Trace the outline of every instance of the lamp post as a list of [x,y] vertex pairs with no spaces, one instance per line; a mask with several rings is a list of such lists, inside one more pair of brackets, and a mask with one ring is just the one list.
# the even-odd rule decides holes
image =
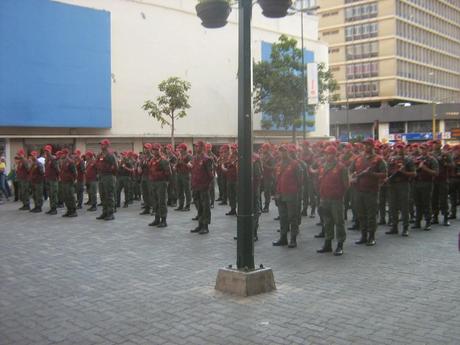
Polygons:
[[345,84],[346,102],[346,114],[347,132],[347,142],[350,142],[350,132],[349,113],[349,106],[348,87],[348,82],[346,72],[345,73],[345,79],[346,77]]
[[430,87],[430,98],[432,105],[432,140],[437,140],[436,135],[436,103],[434,99],[433,90],[433,86],[434,72],[429,72],[431,84]]
[[304,13],[305,12],[301,11],[301,47],[302,69],[302,120],[303,140],[307,139],[306,138],[306,87],[305,72],[304,41]]

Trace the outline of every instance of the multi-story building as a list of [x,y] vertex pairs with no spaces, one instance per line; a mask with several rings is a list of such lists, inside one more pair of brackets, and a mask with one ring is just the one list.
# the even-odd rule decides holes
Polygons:
[[329,56],[331,68],[340,85],[340,104],[348,103],[353,106],[367,104],[374,108],[386,103],[392,105],[403,102],[417,103],[440,102],[448,103],[460,100],[460,0],[318,0],[320,25],[319,38],[329,43]]

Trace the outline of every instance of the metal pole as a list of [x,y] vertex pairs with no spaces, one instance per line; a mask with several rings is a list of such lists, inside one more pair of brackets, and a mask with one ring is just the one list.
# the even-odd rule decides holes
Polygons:
[[302,103],[302,118],[303,138],[305,141],[306,137],[306,89],[305,70],[304,37],[304,15],[302,10],[301,13],[301,41],[302,73],[302,98],[303,96]]
[[238,184],[238,206],[237,229],[237,265],[238,269],[254,269],[253,203],[254,193],[253,189],[252,158],[252,88],[251,33],[252,0],[240,0],[239,15],[239,62],[238,95],[238,131],[239,161]]
[[[346,113],[347,131],[347,142],[350,142],[350,131],[349,114],[349,106],[348,89],[348,83],[347,79],[346,79],[345,85],[346,91],[345,89],[346,95]],[[346,77],[347,78],[346,74],[346,71],[345,73],[345,79]]]

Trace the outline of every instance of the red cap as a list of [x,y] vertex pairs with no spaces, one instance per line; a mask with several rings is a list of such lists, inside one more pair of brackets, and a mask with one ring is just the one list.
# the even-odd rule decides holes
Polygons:
[[37,157],[38,156],[38,152],[34,150],[35,151],[33,151],[29,154],[33,156],[33,157]]
[[212,144],[210,143],[206,143],[206,148],[207,150],[211,150],[212,148]]
[[404,149],[405,147],[406,146],[402,143],[397,143],[395,146],[395,148],[400,149]]
[[228,151],[229,149],[229,145],[227,144],[223,144],[220,149],[222,151]]
[[22,156],[26,155],[25,154],[25,153],[24,149],[19,149],[17,153],[17,155]]
[[168,144],[167,143],[166,148],[171,151],[173,150],[173,148],[172,144]]
[[280,150],[278,151],[290,151],[288,150],[289,148],[287,144],[283,144],[281,145],[280,145],[278,149]]
[[91,151],[87,151],[85,154],[85,156],[89,157],[93,157],[94,155],[95,154]]
[[374,144],[374,140],[371,138],[369,138],[361,142],[364,144],[369,144],[373,146]]
[[52,151],[52,146],[50,145],[46,145],[43,149],[43,150],[48,152],[51,153]]
[[107,139],[103,139],[100,143],[100,145],[110,145],[110,141]]
[[327,154],[336,154],[337,152],[337,150],[335,146],[331,145],[330,145],[323,151]]
[[261,148],[264,150],[269,150],[271,147],[272,146],[268,143],[264,143]]
[[81,151],[77,149],[77,150],[74,151],[74,154],[79,157],[81,155]]
[[310,145],[309,141],[306,140],[302,142],[302,145],[306,147],[309,147]]
[[231,149],[234,150],[238,150],[238,144],[235,143],[231,145]]
[[152,149],[152,144],[150,143],[145,143],[144,146],[145,149],[150,150]]
[[152,149],[155,150],[161,150],[162,147],[161,146],[159,143],[156,143],[152,144]]
[[200,140],[201,141],[196,142],[195,145],[195,146],[200,147],[204,147],[206,146],[205,142]]

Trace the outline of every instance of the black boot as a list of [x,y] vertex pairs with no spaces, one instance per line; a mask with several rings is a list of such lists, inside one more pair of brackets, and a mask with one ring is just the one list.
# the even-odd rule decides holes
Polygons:
[[183,209],[182,211],[187,212],[185,211],[190,211],[190,205],[186,205]]
[[325,238],[325,233],[323,228],[322,231],[319,233],[313,236],[316,238]]
[[126,202],[123,204],[123,208],[128,208],[128,204],[129,206],[128,202]]
[[92,206],[88,209],[86,210],[92,212],[93,212],[97,210],[97,207],[94,205]]
[[76,209],[72,209],[74,210],[71,210],[67,217],[76,217],[79,215],[76,213]]
[[431,224],[439,224],[439,222],[438,215],[437,215],[433,216],[433,218]]
[[426,221],[426,223],[424,229],[426,231],[430,231],[431,229],[431,223],[430,221]]
[[290,242],[288,246],[288,248],[295,248],[297,247],[296,236],[297,235],[293,235],[291,234]]
[[276,221],[280,220],[280,216],[278,216],[273,219]]
[[237,214],[235,209],[231,209],[228,213],[224,214],[229,216],[232,215],[236,215]]
[[333,254],[335,255],[333,256],[339,256],[343,255],[343,242],[338,242],[337,247]]
[[52,209],[50,209],[47,213],[47,214],[52,215],[56,215],[57,214],[57,210],[54,208]]
[[397,225],[393,225],[391,229],[392,230],[390,230],[386,232],[385,233],[385,234],[390,235],[398,234],[398,229]]
[[450,223],[448,219],[448,215],[446,215],[448,214],[444,215],[443,221],[443,225],[446,226],[450,226]]
[[266,204],[262,210],[261,212],[264,213],[268,213],[269,211],[269,205]]
[[411,228],[414,229],[420,229],[421,227],[421,222],[420,220],[416,220],[414,224]]
[[32,210],[30,211],[33,213],[40,213],[42,212],[42,208],[40,207],[36,207]]
[[161,217],[160,222],[157,226],[159,228],[163,228],[167,227],[166,217]]
[[144,210],[139,214],[142,215],[150,215],[150,208],[144,208]]
[[175,211],[182,211],[184,209],[183,205],[178,205],[180,206],[176,208]]
[[227,202],[225,201],[223,201],[218,204],[219,205],[227,205]]
[[332,241],[330,240],[325,240],[325,242],[322,248],[318,250],[317,249],[317,253],[325,253],[332,252]]
[[302,216],[308,216],[308,212],[307,208],[304,208],[301,213]]
[[372,246],[376,245],[375,237],[375,233],[369,233],[368,240],[366,244],[368,246]]
[[357,223],[353,223],[352,226],[347,228],[349,230],[358,230],[358,226]]
[[159,216],[155,216],[155,218],[153,222],[148,224],[150,226],[156,226],[160,224],[160,218]]
[[64,217],[69,217],[69,215],[71,212],[72,211],[68,210],[61,216]]
[[378,225],[385,225],[386,224],[386,220],[382,218],[381,218],[378,223]]
[[201,227],[202,227],[200,223],[197,227],[189,231],[192,233],[199,233],[201,231]]
[[358,241],[354,241],[356,242],[354,243],[359,245],[362,244],[366,244],[367,242],[367,232],[363,231],[361,233],[361,237]]
[[272,242],[272,245],[275,246],[284,246],[288,245],[287,236],[288,235],[281,235],[279,239],[279,240]]
[[114,220],[115,218],[113,214],[113,213],[109,214],[103,219],[106,221]]
[[207,234],[209,233],[209,229],[207,224],[203,224],[201,227],[201,230],[197,233],[201,235],[203,234]]
[[191,219],[195,221],[198,220],[199,218],[199,217],[197,214],[194,218]]
[[19,209],[19,210],[26,211],[26,210],[30,210],[30,206],[28,205],[24,205],[20,208]]
[[408,237],[409,235],[409,231],[408,227],[404,227],[401,235],[404,237]]
[[96,219],[101,220],[106,219],[104,218],[108,215],[106,213],[102,213],[101,215],[96,218]]

